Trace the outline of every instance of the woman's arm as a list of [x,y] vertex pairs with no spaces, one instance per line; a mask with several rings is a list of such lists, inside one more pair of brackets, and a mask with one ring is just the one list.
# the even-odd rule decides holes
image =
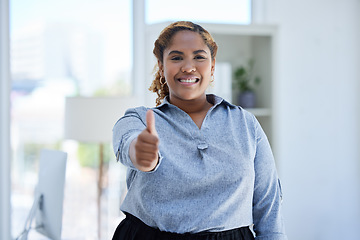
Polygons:
[[256,153],[254,162],[255,176],[254,188],[253,207],[254,231],[255,231],[257,240],[286,240],[285,230],[281,212],[281,208],[282,196],[280,182],[278,177],[272,152],[267,138],[263,130],[254,116],[255,125],[256,147]]
[[[155,169],[159,161],[158,147],[159,141],[155,127],[155,119],[151,110],[146,113],[146,108],[138,108],[136,109],[131,109],[127,110],[124,116],[118,120],[113,129],[113,147],[117,160],[121,162],[124,165],[134,170],[151,171]],[[148,121],[146,124],[147,118],[144,114],[148,114]]]

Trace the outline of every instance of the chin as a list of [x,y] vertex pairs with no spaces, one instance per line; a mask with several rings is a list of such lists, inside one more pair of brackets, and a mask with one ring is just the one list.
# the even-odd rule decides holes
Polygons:
[[202,97],[203,96],[205,96],[205,93],[200,95],[196,94],[190,94],[182,95],[180,98],[185,101],[189,101],[198,99]]

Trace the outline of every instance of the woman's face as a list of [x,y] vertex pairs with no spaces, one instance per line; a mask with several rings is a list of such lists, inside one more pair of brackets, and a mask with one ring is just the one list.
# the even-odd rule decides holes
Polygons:
[[178,101],[187,100],[196,100],[205,97],[205,92],[211,80],[211,77],[214,71],[215,61],[211,59],[211,53],[209,47],[205,44],[203,39],[198,33],[186,30],[184,30],[176,33],[173,37],[168,47],[164,50],[163,59],[163,65],[159,61],[159,66],[163,77],[166,81],[169,88],[169,94],[170,100],[173,104]]

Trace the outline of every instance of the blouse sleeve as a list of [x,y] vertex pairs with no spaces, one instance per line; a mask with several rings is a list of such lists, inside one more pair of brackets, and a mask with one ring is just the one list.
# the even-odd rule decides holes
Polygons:
[[287,238],[281,213],[282,195],[280,181],[278,177],[272,152],[267,138],[257,119],[254,116],[256,143],[256,151],[254,163],[255,177],[253,203],[253,208],[254,230],[256,234],[256,240],[287,240]]
[[113,149],[116,156],[117,161],[120,161],[122,164],[131,169],[137,170],[133,164],[130,158],[129,153],[130,144],[146,127],[146,125],[136,109],[132,108],[133,109],[128,109],[125,113],[125,115],[116,122],[113,128]]

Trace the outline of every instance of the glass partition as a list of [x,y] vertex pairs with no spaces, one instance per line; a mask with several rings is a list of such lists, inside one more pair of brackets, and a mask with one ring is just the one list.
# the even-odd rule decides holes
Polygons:
[[[114,1],[74,0],[53,1],[41,0],[32,1],[22,0],[10,0],[10,16],[11,48],[10,55],[12,84],[11,99],[12,193],[11,199],[12,209],[12,234],[15,238],[22,230],[34,199],[34,191],[38,178],[40,149],[58,149],[68,153],[68,161],[65,187],[62,235],[62,239],[98,239],[97,208],[97,173],[99,162],[99,144],[75,141],[64,139],[64,124],[65,98],[72,96],[127,96],[131,94],[130,74],[131,70],[131,1],[125,0]],[[104,162],[105,162],[102,191],[101,214],[101,239],[109,239],[121,218],[119,208],[124,184],[120,184],[125,175],[119,164],[115,161],[109,142],[104,144]],[[42,239],[35,231],[31,231],[29,239]]]
[[147,24],[151,24],[164,21],[187,20],[201,22],[221,23],[244,24],[251,24],[251,0],[224,0],[220,1],[214,0],[186,0],[178,1],[156,0],[146,0],[146,16],[145,20]]

